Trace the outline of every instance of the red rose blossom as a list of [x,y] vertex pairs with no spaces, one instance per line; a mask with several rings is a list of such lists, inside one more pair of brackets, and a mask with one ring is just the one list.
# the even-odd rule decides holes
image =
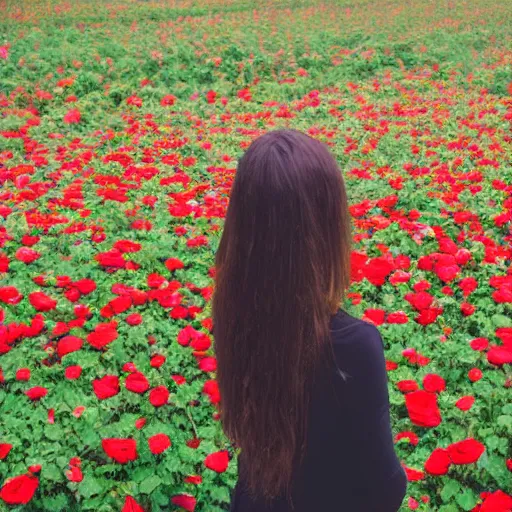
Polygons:
[[136,442],[134,439],[109,438],[109,439],[102,439],[102,446],[107,456],[113,459],[120,464],[124,464],[137,459]]
[[119,377],[112,375],[107,375],[99,379],[95,379],[92,384],[93,386],[93,390],[96,395],[98,399],[103,400],[114,396],[118,394],[120,390],[119,383]]
[[167,404],[169,397],[169,391],[165,386],[161,385],[152,389],[149,395],[149,400],[151,404],[155,407],[160,407]]
[[455,403],[456,407],[463,411],[467,411],[470,410],[473,405],[476,399],[472,396],[466,396],[461,398]]
[[152,436],[148,439],[148,443],[150,450],[153,454],[161,454],[171,446],[171,442],[169,438],[166,434],[161,433]]
[[0,490],[0,498],[6,503],[10,505],[24,505],[29,503],[38,487],[39,483],[38,478],[32,475],[22,475],[9,479],[7,479]]
[[129,375],[126,379],[125,384],[126,389],[135,393],[141,394],[147,391],[150,386],[149,382],[145,376],[141,372],[135,371]]
[[196,505],[196,500],[193,496],[186,494],[180,494],[172,497],[171,502],[175,505],[182,508],[188,512],[194,512]]
[[468,438],[468,439],[454,443],[448,446],[447,451],[453,463],[458,465],[465,464],[470,464],[475,462],[478,460],[485,450],[485,446],[481,443],[472,438]]
[[437,427],[441,422],[441,418],[437,403],[437,398],[436,394],[421,390],[405,394],[406,406],[411,420],[414,425],[425,427]]
[[448,472],[449,468],[452,463],[448,450],[441,448],[436,448],[431,454],[425,463],[425,471],[430,474],[437,476],[444,475]]
[[124,505],[121,511],[122,512],[144,512],[144,510],[137,502],[132,496],[127,496],[125,500]]
[[226,450],[222,450],[211,454],[206,457],[204,463],[206,467],[218,473],[225,472],[228,466],[229,462],[229,455]]

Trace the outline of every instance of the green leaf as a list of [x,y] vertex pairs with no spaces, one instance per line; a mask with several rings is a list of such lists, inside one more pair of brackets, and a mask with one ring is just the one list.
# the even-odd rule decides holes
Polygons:
[[498,425],[506,427],[512,431],[512,416],[506,415],[502,415],[497,418],[497,423]]
[[499,328],[500,327],[511,327],[512,325],[512,319],[504,315],[498,314],[496,314],[491,317],[491,319],[495,327]]
[[477,498],[471,489],[467,488],[463,493],[456,496],[456,500],[459,505],[466,511],[473,509],[477,502]]
[[438,512],[459,512],[459,510],[457,506],[453,504],[442,505],[438,510]]
[[63,474],[61,470],[54,464],[45,464],[42,469],[42,476],[46,479],[56,481],[62,480],[63,478]]
[[460,491],[460,486],[458,482],[454,480],[449,480],[444,486],[442,490],[441,491],[441,497],[444,502],[448,501]]
[[103,488],[101,481],[93,477],[87,477],[78,485],[78,490],[81,495],[86,498],[89,498],[102,492]]
[[68,500],[65,494],[61,493],[57,495],[49,497],[44,497],[42,501],[45,509],[54,512],[58,512],[65,509],[68,505]]
[[159,476],[155,475],[151,475],[143,481],[140,485],[139,489],[142,494],[149,494],[153,492],[161,483],[162,482]]

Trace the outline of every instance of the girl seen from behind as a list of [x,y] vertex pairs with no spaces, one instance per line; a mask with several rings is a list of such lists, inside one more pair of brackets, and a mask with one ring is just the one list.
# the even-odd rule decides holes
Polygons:
[[221,417],[225,433],[240,450],[238,462],[239,478],[232,498],[231,511],[238,512],[338,511],[343,512],[394,512],[399,509],[406,491],[406,476],[395,454],[390,424],[386,369],[381,335],[374,326],[357,319],[339,308],[349,283],[351,234],[346,192],[340,168],[326,146],[304,134],[289,129],[266,133],[254,141],[240,161],[232,190],[223,233],[216,259],[217,277],[213,305],[215,347],[218,363],[217,377],[221,394]]

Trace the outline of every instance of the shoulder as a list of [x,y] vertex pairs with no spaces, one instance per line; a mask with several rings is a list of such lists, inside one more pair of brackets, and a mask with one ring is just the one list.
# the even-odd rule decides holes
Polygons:
[[330,327],[331,337],[333,345],[342,345],[358,343],[371,346],[373,345],[382,346],[382,339],[380,333],[374,325],[354,317],[341,309],[331,320]]
[[379,331],[374,325],[356,318],[341,310],[331,321],[331,340],[334,354],[338,368],[343,371],[354,376],[361,373],[365,374],[369,373],[378,372],[385,368],[384,348],[382,338]]

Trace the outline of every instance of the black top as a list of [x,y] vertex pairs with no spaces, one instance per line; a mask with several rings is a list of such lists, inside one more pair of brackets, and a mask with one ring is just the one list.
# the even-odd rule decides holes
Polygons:
[[[406,491],[406,476],[395,454],[390,422],[386,367],[382,339],[376,327],[341,311],[331,319],[331,336],[337,368],[327,369],[323,372],[325,378],[318,379],[312,396],[306,454],[296,480],[293,484],[293,510],[284,498],[278,499],[268,506],[261,500],[251,498],[245,490],[243,480],[240,476],[233,495],[231,506],[231,512],[395,512],[399,509]],[[242,452],[239,458],[239,475],[243,473],[241,469],[246,462]]]

